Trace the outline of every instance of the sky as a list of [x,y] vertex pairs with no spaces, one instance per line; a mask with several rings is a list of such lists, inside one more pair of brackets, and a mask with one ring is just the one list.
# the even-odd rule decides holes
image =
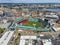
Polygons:
[[60,3],[60,0],[0,0],[0,3]]

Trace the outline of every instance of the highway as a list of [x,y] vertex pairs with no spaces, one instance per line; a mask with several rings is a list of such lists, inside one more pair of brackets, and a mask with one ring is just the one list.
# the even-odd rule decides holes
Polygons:
[[14,32],[15,31],[9,31],[5,32],[5,33],[0,39],[0,45],[7,45],[12,36]]

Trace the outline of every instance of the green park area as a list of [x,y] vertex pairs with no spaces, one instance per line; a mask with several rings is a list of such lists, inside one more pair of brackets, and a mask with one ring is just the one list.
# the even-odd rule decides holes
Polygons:
[[5,28],[0,28],[0,36],[1,38],[3,31],[4,33]]

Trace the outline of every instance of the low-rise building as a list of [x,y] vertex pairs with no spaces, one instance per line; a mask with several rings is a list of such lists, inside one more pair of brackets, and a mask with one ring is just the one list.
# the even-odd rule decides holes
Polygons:
[[56,15],[46,15],[45,18],[50,19],[58,19],[60,18]]

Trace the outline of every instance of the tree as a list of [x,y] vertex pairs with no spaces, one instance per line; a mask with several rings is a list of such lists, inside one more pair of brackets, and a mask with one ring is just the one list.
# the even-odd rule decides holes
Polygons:
[[4,32],[3,31],[2,27],[1,29],[0,27],[0,33]]

